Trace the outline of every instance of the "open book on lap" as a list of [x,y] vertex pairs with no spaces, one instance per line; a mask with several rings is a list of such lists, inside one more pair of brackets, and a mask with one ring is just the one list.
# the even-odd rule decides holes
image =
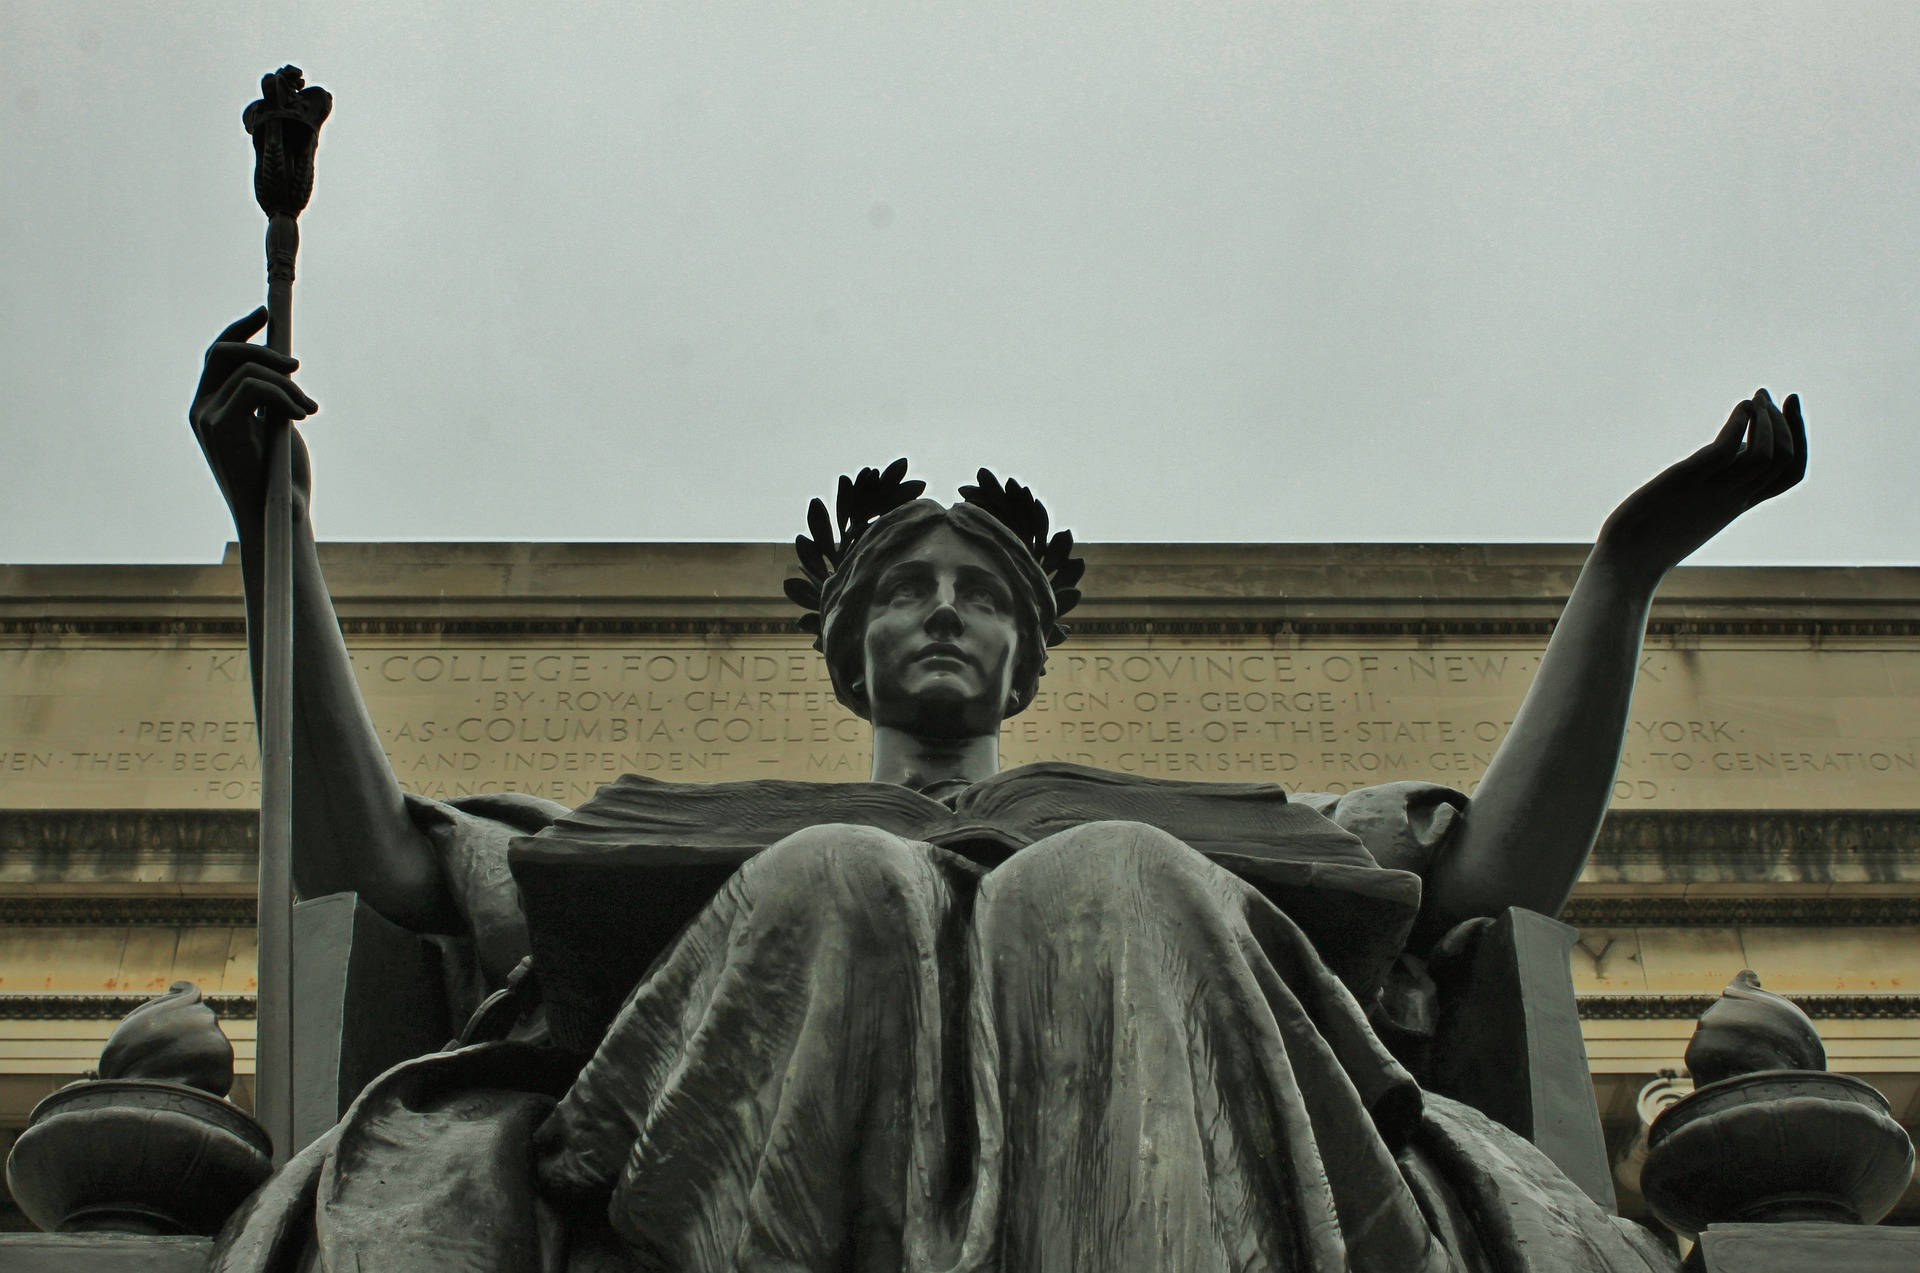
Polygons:
[[1067,828],[1108,820],[1144,823],[1167,832],[1254,886],[1304,930],[1328,965],[1361,994],[1400,950],[1418,907],[1421,883],[1413,873],[1380,867],[1358,838],[1271,784],[1181,782],[1049,762],[1011,769],[970,787],[948,805],[896,784],[765,781],[683,785],[628,774],[543,831],[514,840],[508,856],[527,916],[535,962],[555,1039],[570,1050],[589,1052],[633,985],[743,862],[791,833],[828,823],[868,826],[951,851],[988,870],[1024,846]]

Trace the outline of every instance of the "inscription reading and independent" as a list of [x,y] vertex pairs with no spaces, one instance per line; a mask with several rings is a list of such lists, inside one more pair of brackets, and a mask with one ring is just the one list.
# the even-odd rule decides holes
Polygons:
[[[666,639],[561,648],[500,643],[354,646],[353,662],[395,771],[408,789],[436,797],[514,789],[575,804],[624,771],[702,782],[779,775],[843,781],[867,776],[867,728],[835,702],[821,660],[796,639]],[[1168,778],[1278,781],[1295,790],[1340,790],[1390,780],[1425,777],[1471,790],[1499,745],[1538,663],[1537,646],[1392,642],[1281,645],[1253,639],[1086,638],[1055,654],[1033,707],[1004,726],[1005,763],[1055,759]],[[1643,659],[1614,801],[1625,808],[1911,807],[1920,788],[1920,648],[1756,648],[1752,642],[1667,648],[1653,641]],[[230,647],[108,648],[43,644],[0,652],[0,805],[7,807],[238,807],[258,801],[258,770],[244,651]]]

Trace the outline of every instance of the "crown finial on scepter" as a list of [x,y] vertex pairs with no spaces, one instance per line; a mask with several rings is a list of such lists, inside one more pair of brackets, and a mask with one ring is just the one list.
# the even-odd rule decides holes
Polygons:
[[301,69],[289,64],[261,78],[261,97],[243,110],[243,124],[252,140],[256,156],[254,186],[257,201],[265,214],[298,216],[308,203],[312,191],[318,131],[330,112],[333,98],[323,87],[306,85]]
[[306,85],[300,68],[289,64],[261,78],[261,97],[244,108],[242,121],[255,150],[254,187],[256,200],[269,219],[267,251],[270,282],[292,282],[298,245],[297,218],[309,201],[313,187],[318,131],[330,112],[333,98],[323,87]]

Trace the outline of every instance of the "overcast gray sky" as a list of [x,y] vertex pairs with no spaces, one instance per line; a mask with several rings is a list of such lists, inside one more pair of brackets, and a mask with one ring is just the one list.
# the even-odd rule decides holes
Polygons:
[[337,96],[304,229],[295,342],[322,413],[309,425],[323,538],[788,539],[840,471],[906,454],[943,496],[982,463],[1027,480],[1084,540],[1583,540],[1636,483],[1704,441],[1757,384],[1804,395],[1815,457],[1804,487],[1749,517],[1696,559],[1721,562],[1920,561],[1919,259],[1920,5],[1516,5],[518,5],[29,3],[0,0],[0,386],[0,561],[208,561],[231,532],[183,419],[205,343],[262,295],[261,228],[239,114],[263,71],[292,60]]

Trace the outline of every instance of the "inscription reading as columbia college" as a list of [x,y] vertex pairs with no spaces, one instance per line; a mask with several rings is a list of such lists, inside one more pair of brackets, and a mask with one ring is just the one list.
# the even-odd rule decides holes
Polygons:
[[[409,789],[438,798],[511,790],[577,803],[623,772],[702,782],[788,774],[823,780],[864,779],[869,765],[865,726],[836,703],[820,659],[797,640],[765,637],[712,646],[693,639],[556,648],[490,642],[426,647],[356,644],[353,662],[394,770]],[[1517,644],[1269,643],[1231,638],[1145,641],[1088,637],[1054,654],[1033,705],[1004,726],[1005,763],[1054,759],[1166,778],[1279,781],[1291,789],[1336,791],[1396,779],[1433,779],[1471,791],[1500,743],[1538,662],[1539,648]],[[1920,684],[1920,650],[1690,649],[1684,658],[1653,643],[1642,662],[1614,803],[1629,807],[1757,807],[1804,803],[1810,790],[1859,808],[1908,805],[1920,776],[1920,701],[1890,701],[1885,686]],[[94,647],[3,652],[15,671],[0,699],[0,765],[6,806],[239,807],[257,802],[259,772],[243,652],[231,649],[125,651]]]

